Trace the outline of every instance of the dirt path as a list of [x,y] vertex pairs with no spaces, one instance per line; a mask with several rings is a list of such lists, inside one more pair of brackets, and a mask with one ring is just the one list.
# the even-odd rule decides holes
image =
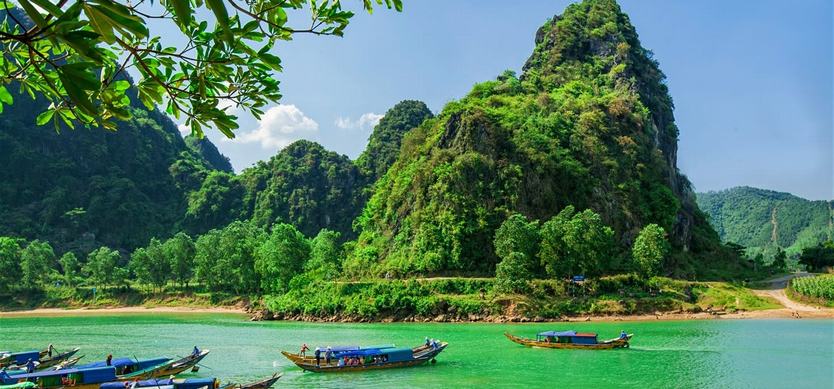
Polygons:
[[834,309],[817,307],[818,306],[807,305],[790,299],[786,294],[785,289],[789,281],[794,278],[812,276],[812,274],[804,272],[799,272],[777,277],[767,281],[764,289],[753,289],[757,295],[765,297],[770,297],[776,300],[788,310],[802,314],[806,314],[811,313],[815,315],[820,314],[827,316],[834,315]]

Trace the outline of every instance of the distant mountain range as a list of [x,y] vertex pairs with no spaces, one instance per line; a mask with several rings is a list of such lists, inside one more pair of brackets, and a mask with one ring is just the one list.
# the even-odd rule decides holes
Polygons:
[[700,209],[708,215],[711,223],[723,241],[736,243],[750,248],[754,253],[761,252],[768,254],[780,246],[790,254],[798,253],[803,248],[834,238],[834,201],[812,201],[787,193],[743,186],[720,191],[714,191],[697,194],[697,201]]

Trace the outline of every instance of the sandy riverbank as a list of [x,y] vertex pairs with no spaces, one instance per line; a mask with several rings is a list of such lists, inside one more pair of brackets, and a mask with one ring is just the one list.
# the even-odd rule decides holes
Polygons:
[[133,306],[133,307],[91,308],[70,309],[54,308],[41,308],[29,310],[11,311],[0,311],[0,318],[7,317],[26,317],[49,316],[67,316],[90,315],[110,315],[131,314],[154,313],[216,313],[231,314],[229,313],[243,314],[247,313],[241,308],[231,307],[153,307]]

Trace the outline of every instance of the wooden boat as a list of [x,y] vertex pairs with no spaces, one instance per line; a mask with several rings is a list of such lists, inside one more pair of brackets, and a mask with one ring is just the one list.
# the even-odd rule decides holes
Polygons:
[[214,378],[177,379],[166,378],[168,379],[155,379],[127,382],[120,382],[122,381],[104,383],[99,386],[99,389],[215,389],[219,387],[219,381]]
[[44,371],[26,374],[11,376],[0,374],[0,385],[10,385],[31,382],[35,384],[41,389],[75,388],[78,389],[97,389],[101,383],[116,381],[116,368],[113,366],[105,366],[82,369],[74,368],[51,371]]
[[26,372],[26,364],[31,359],[35,364],[35,371],[49,370],[55,370],[54,367],[59,366],[71,366],[76,363],[82,357],[74,358],[70,358],[80,350],[77,348],[66,352],[56,354],[52,356],[35,351],[11,354],[8,360],[15,362],[1,367],[8,369],[9,374],[19,371]]
[[591,349],[598,350],[603,349],[628,348],[630,340],[634,334],[627,334],[618,338],[607,340],[602,342],[598,341],[596,333],[581,333],[574,331],[564,331],[560,332],[552,331],[538,333],[535,339],[518,337],[508,333],[503,334],[510,340],[519,344],[531,347],[553,348],[566,349]]
[[[354,350],[335,351],[331,348],[332,356],[328,364],[325,359],[323,352],[318,364],[314,356],[302,356],[284,351],[281,353],[295,364],[306,371],[317,372],[353,372],[414,366],[421,365],[429,361],[434,361],[436,356],[449,345],[445,341],[431,345],[424,345],[413,348],[396,348],[392,347],[376,348],[358,348]],[[339,362],[346,360],[357,364]]]
[[36,370],[43,370],[60,364],[68,360],[76,354],[79,350],[79,348],[74,348],[72,350],[56,354],[50,357],[48,351],[45,353],[40,351],[38,363]]
[[145,377],[141,374],[146,372],[151,369],[158,369],[165,364],[171,362],[171,359],[162,357],[142,360],[137,360],[132,358],[123,357],[119,358],[112,358],[108,366],[107,361],[99,361],[74,367],[80,370],[105,367],[109,366],[114,367],[116,377],[125,377],[125,379],[138,379],[153,378],[150,376]]
[[171,362],[161,367],[154,373],[153,377],[167,377],[179,374],[188,370],[195,372],[199,371],[199,362],[209,354],[210,350],[198,350],[198,352],[190,354],[187,356]]
[[276,373],[270,377],[257,381],[249,383],[243,384],[230,384],[222,386],[221,389],[268,389],[273,386],[276,381],[281,378],[282,374]]
[[18,366],[26,364],[30,360],[36,362],[40,360],[40,352],[36,350],[31,351],[17,352],[7,352],[1,355],[0,356],[0,368]]

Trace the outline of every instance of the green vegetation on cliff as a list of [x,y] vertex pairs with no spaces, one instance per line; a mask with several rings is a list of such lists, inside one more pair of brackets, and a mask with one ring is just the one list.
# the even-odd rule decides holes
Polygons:
[[[537,33],[535,49],[519,78],[509,70],[494,80],[476,85],[465,98],[448,104],[438,116],[425,122],[406,136],[398,159],[375,186],[375,192],[356,224],[362,232],[345,268],[353,275],[452,273],[492,274],[499,259],[491,245],[496,230],[508,216],[517,212],[533,220],[546,221],[569,206],[598,213],[602,222],[613,229],[616,246],[612,252],[626,252],[642,227],[654,223],[668,231],[676,259],[668,266],[672,274],[689,275],[706,270],[705,253],[720,250],[718,238],[695,205],[688,181],[676,168],[677,133],[670,99],[662,72],[648,50],[642,48],[632,25],[614,0],[589,0],[569,6],[563,14],[547,22]],[[608,263],[609,257],[595,258]]]

